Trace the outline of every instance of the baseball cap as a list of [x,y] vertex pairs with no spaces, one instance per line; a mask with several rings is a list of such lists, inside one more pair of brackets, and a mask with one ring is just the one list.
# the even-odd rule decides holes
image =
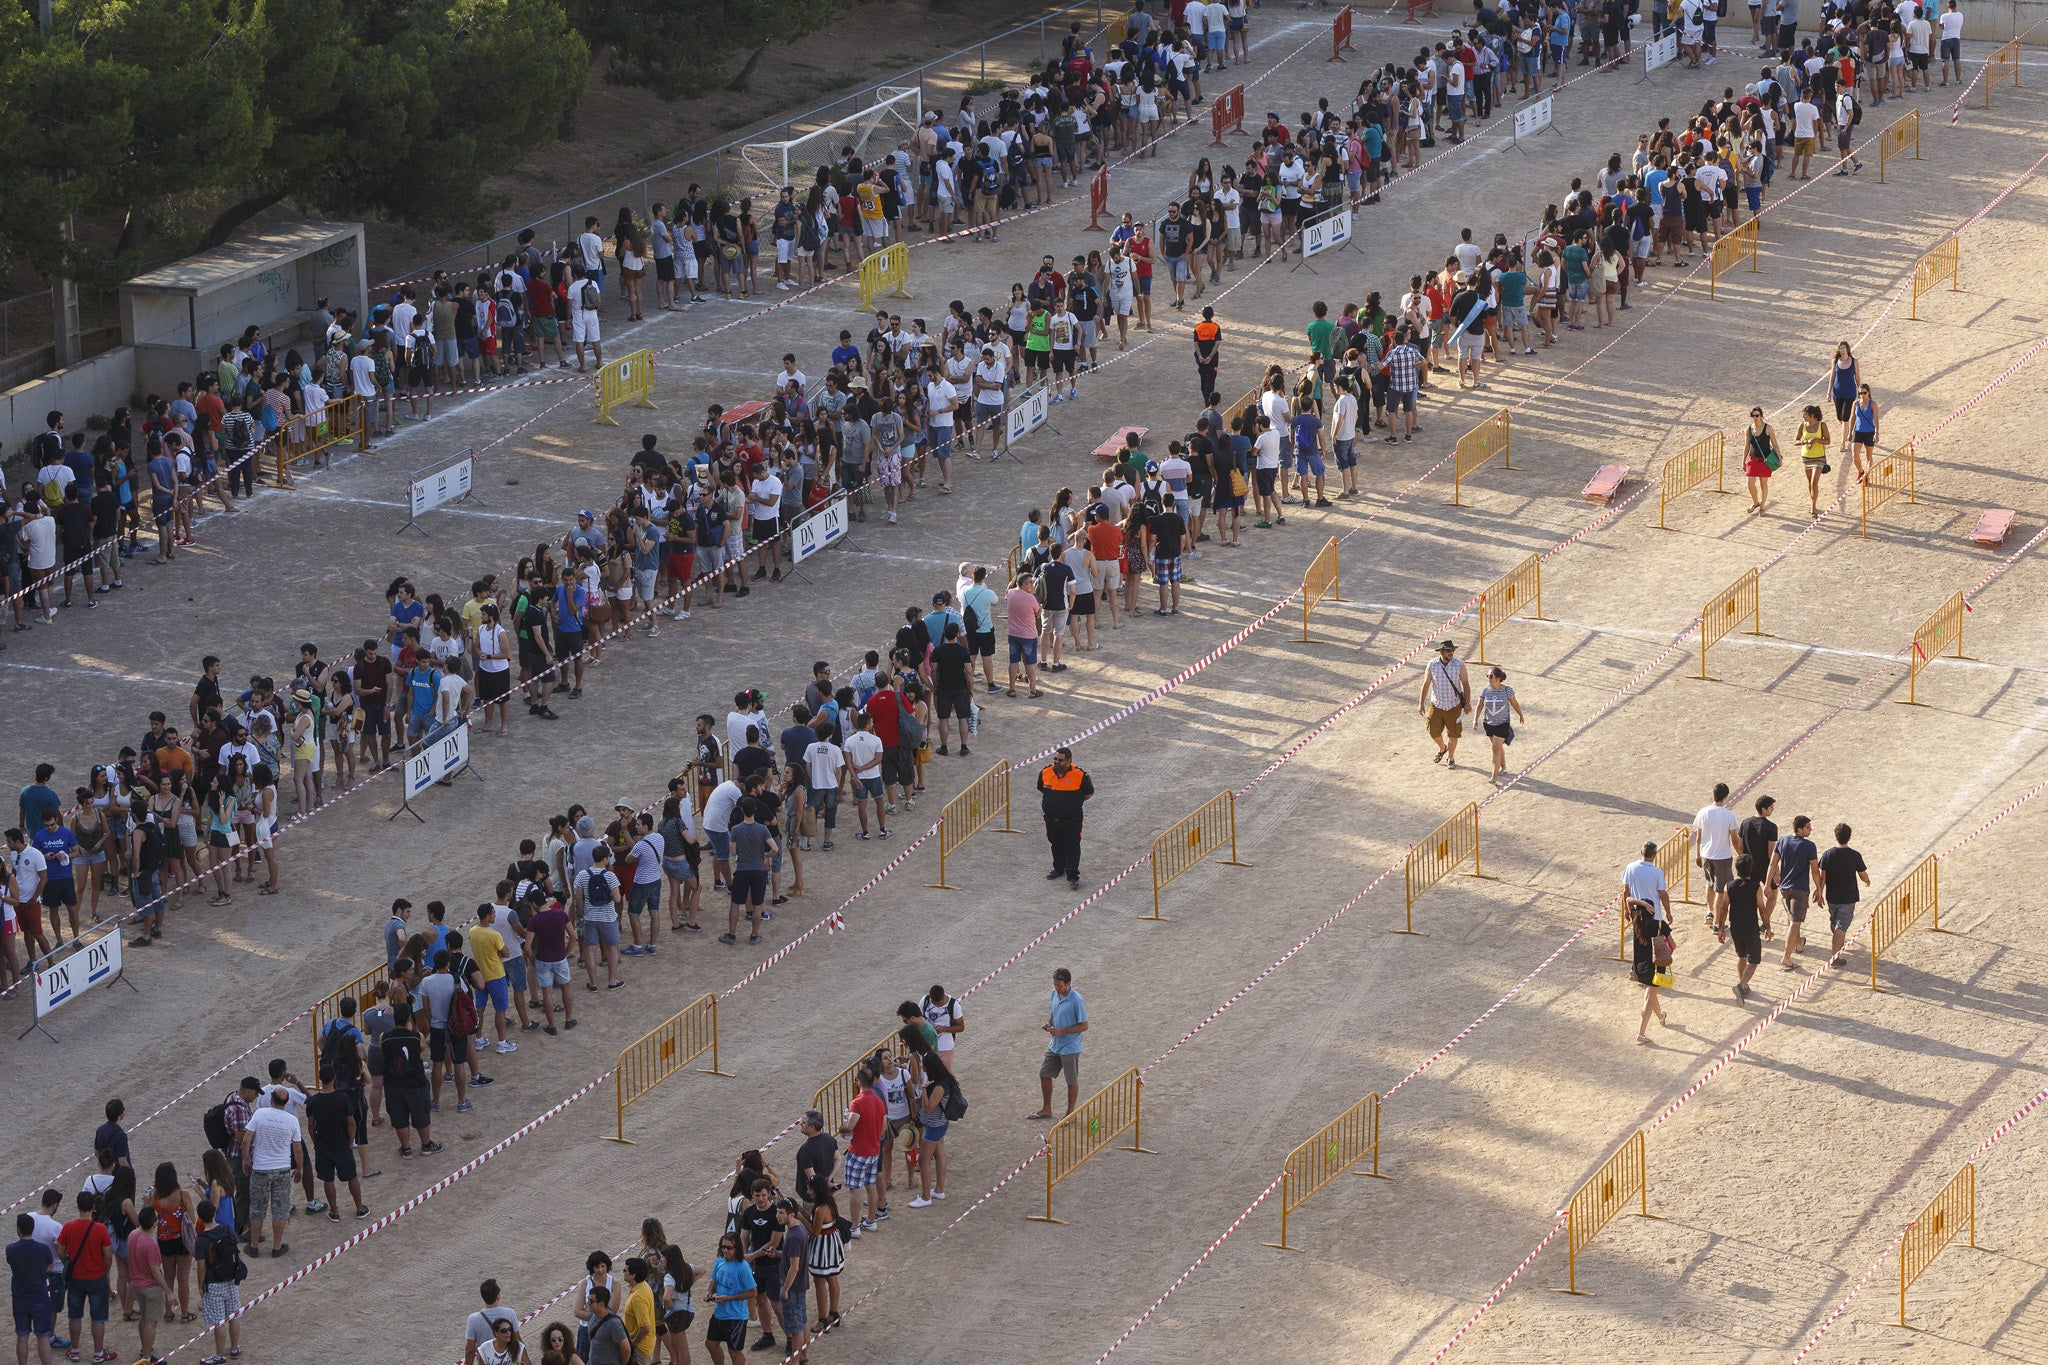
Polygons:
[[581,509],[577,514],[579,518],[592,520],[594,521],[595,517],[592,511],[588,509]]

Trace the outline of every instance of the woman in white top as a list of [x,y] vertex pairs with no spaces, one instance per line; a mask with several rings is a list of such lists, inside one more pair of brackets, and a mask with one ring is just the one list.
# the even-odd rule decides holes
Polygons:
[[[1156,142],[1159,134],[1159,100],[1152,78],[1148,72],[1136,92],[1135,116],[1140,153],[1156,157],[1158,153]],[[1149,152],[1143,151],[1149,144]]]
[[479,674],[478,691],[483,711],[483,729],[488,732],[492,710],[496,709],[499,735],[508,734],[509,700],[511,673],[509,632],[500,622],[500,613],[496,603],[485,603],[482,608],[482,622],[477,633],[477,654]]

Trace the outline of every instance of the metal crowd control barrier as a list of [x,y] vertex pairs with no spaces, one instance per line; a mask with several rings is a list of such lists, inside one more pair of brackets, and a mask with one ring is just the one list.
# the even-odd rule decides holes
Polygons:
[[1481,422],[1458,441],[1454,455],[1454,496],[1451,504],[1462,506],[1461,495],[1462,483],[1497,455],[1502,456],[1504,468],[1511,470],[1511,417],[1508,409],[1502,408]]
[[1646,1147],[1645,1131],[1639,1129],[1574,1195],[1567,1209],[1568,1287],[1557,1292],[1584,1295],[1576,1286],[1576,1257],[1632,1198],[1639,1199],[1639,1217],[1654,1218],[1647,1210]]
[[1211,146],[1225,146],[1224,133],[1228,131],[1243,134],[1245,86],[1240,83],[1212,100],[1212,126],[1213,140]]
[[1513,616],[1526,614],[1533,620],[1549,620],[1541,615],[1541,557],[1533,554],[1486,589],[1479,606],[1476,661],[1484,664],[1486,637]]
[[1933,289],[1945,274],[1949,279],[1951,292],[1959,292],[1959,237],[1952,235],[1914,262],[1911,280],[1911,303],[1908,320],[1917,320],[1917,303],[1920,296]]
[[1711,249],[1710,272],[1710,299],[1717,298],[1715,286],[1722,275],[1734,269],[1746,252],[1749,259],[1751,273],[1758,273],[1757,257],[1758,241],[1757,219],[1751,218],[1716,239]]
[[1154,910],[1149,918],[1160,921],[1165,918],[1160,912],[1160,891],[1227,843],[1230,857],[1222,860],[1224,865],[1251,867],[1237,857],[1234,792],[1225,790],[1155,838],[1151,853]]
[[655,405],[650,400],[654,379],[654,352],[643,348],[608,362],[596,372],[596,417],[593,424],[620,425],[611,415],[612,409],[629,405],[653,409]]
[[360,396],[351,395],[341,400],[327,404],[317,412],[295,417],[281,428],[274,439],[275,481],[280,487],[288,485],[290,469],[301,461],[339,445],[353,441],[359,449],[368,450],[369,429],[364,401]]
[[1921,160],[1919,111],[1913,110],[1886,127],[1879,135],[1878,144],[1880,167],[1879,183],[1885,183],[1886,168],[1890,160],[1901,154],[1909,142],[1912,148],[1912,159]]
[[812,1105],[826,1121],[828,1127],[834,1125],[836,1119],[847,1112],[859,1091],[858,1072],[876,1053],[890,1049],[897,1041],[897,1034],[892,1030],[864,1052],[851,1064],[831,1079],[814,1094]]
[[1933,915],[1932,932],[1943,933],[1939,920],[1939,861],[1936,855],[1930,855],[1873,905],[1868,912],[1871,925],[1870,954],[1870,990],[1879,991],[1877,972],[1879,958],[1923,916],[1931,911]]
[[2019,42],[2016,38],[1996,49],[1987,57],[1984,76],[1985,108],[1991,108],[1991,94],[1993,87],[2005,82],[2009,82],[2019,88]]
[[1725,433],[1716,431],[1696,442],[1678,455],[1666,461],[1662,468],[1658,528],[1666,530],[1665,513],[1670,503],[1712,477],[1716,483],[1716,492],[1725,494]]
[[1420,897],[1469,858],[1472,864],[1471,876],[1484,877],[1480,863],[1479,807],[1471,802],[1420,842],[1411,846],[1404,866],[1406,927],[1394,933],[1427,936],[1412,928],[1412,907]]
[[1700,615],[1700,672],[1692,677],[1701,680],[1715,681],[1707,672],[1708,652],[1712,646],[1734,630],[1747,618],[1751,626],[1743,634],[1769,638],[1760,628],[1760,591],[1758,570],[1752,567],[1707,602]]
[[345,999],[353,1000],[357,1006],[355,1017],[359,1020],[375,999],[375,987],[389,981],[387,964],[379,963],[376,967],[342,986],[317,1003],[309,1019],[314,1064],[308,1074],[317,1078],[318,1073],[321,1035],[330,1022],[340,1017],[339,1004]]
[[1914,633],[1909,663],[1909,697],[1904,704],[1926,705],[1917,701],[1917,676],[1952,644],[1955,649],[1954,659],[1964,660],[1961,643],[1964,617],[1968,609],[1963,593],[1959,590],[1943,603]]
[[698,1069],[706,1074],[732,1076],[718,1067],[717,995],[708,993],[621,1051],[615,1067],[617,1118],[617,1136],[604,1139],[633,1146],[623,1131],[625,1108],[707,1051],[711,1054],[712,1066]]
[[1354,18],[1351,6],[1347,5],[1334,17],[1332,28],[1333,54],[1327,61],[1341,63],[1345,60],[1342,54],[1347,51],[1355,51],[1352,42]]
[[1122,45],[1128,38],[1128,15],[1120,15],[1109,20],[1104,30],[1105,49],[1112,51]]
[[[1692,830],[1688,827],[1679,830],[1658,847],[1652,861],[1664,877],[1668,890],[1675,891],[1682,887],[1680,903],[1694,904],[1690,889]],[[1613,960],[1630,961],[1630,926],[1625,912],[1621,917],[1618,952]]]
[[939,880],[926,886],[936,889],[958,890],[946,881],[946,862],[969,838],[993,822],[1000,812],[1004,832],[1016,833],[1011,824],[1011,797],[1010,764],[998,762],[969,785],[942,809],[939,819]]
[[1905,1231],[1900,1244],[1900,1314],[1898,1326],[1907,1327],[1906,1298],[1908,1288],[1963,1229],[1967,1228],[1970,1246],[1975,1249],[1975,1196],[1974,1163],[1966,1163]]
[[1902,492],[1910,503],[1917,504],[1916,487],[1916,444],[1910,440],[1875,463],[1861,485],[1860,535],[1866,537],[1869,516]]
[[859,270],[858,292],[863,310],[870,308],[876,298],[885,296],[903,298],[911,297],[906,290],[909,263],[906,244],[897,243],[863,258]]
[[1337,538],[1332,536],[1305,571],[1303,582],[1303,628],[1302,642],[1311,642],[1309,627],[1311,612],[1317,604],[1326,598],[1338,602],[1344,601],[1339,586],[1339,551]]
[[1085,231],[1108,231],[1098,220],[1108,212],[1108,198],[1110,178],[1109,169],[1105,164],[1090,181],[1089,192],[1090,222]]
[[1264,1243],[1280,1249],[1303,1250],[1287,1243],[1288,1216],[1352,1166],[1369,1158],[1372,1164],[1371,1170],[1357,1172],[1362,1178],[1391,1179],[1378,1171],[1382,1096],[1373,1091],[1291,1152],[1283,1164],[1280,1241]]
[[1062,1224],[1066,1222],[1052,1215],[1053,1187],[1127,1129],[1132,1133],[1131,1143],[1121,1150],[1152,1154],[1152,1150],[1142,1147],[1141,1104],[1143,1082],[1138,1068],[1123,1073],[1055,1125],[1045,1140],[1049,1150],[1046,1171],[1045,1215],[1026,1215],[1028,1220]]

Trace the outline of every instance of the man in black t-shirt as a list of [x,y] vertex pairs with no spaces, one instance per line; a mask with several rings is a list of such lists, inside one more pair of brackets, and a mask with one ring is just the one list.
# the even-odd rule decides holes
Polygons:
[[815,1205],[830,1195],[832,1184],[832,1176],[838,1152],[838,1143],[825,1129],[823,1116],[816,1110],[807,1110],[800,1127],[805,1137],[798,1150],[796,1166],[798,1195],[809,1205]]
[[1841,967],[1846,961],[1843,950],[1860,895],[1858,887],[1871,885],[1864,858],[1848,844],[1853,830],[1847,823],[1839,823],[1834,830],[1836,845],[1821,854],[1818,860],[1832,933],[1832,955],[1830,965]]
[[937,722],[938,754],[948,755],[947,726],[949,718],[957,720],[961,755],[967,757],[969,728],[973,710],[972,653],[963,641],[960,621],[948,620],[943,629],[943,640],[933,649],[934,705]]
[[306,1101],[305,1109],[311,1133],[314,1174],[323,1184],[330,1222],[341,1222],[337,1199],[336,1179],[345,1182],[353,1201],[358,1220],[368,1217],[353,1149],[367,1137],[357,1133],[358,1116],[354,1096],[335,1091],[335,1070],[331,1064],[323,1064],[319,1071],[320,1091]]
[[412,1006],[408,1003],[394,1007],[394,1027],[386,1032],[379,1045],[383,1055],[386,1110],[400,1144],[400,1157],[413,1155],[408,1130],[418,1128],[422,1153],[439,1152],[443,1146],[432,1142],[430,1132],[431,1114],[427,1070],[421,1035],[414,1029]]
[[1164,616],[1178,613],[1182,579],[1182,554],[1187,526],[1171,502],[1151,512],[1147,524],[1152,540],[1151,554],[1155,581],[1159,594],[1159,605],[1154,614]]
[[779,1320],[779,1292],[782,1276],[779,1221],[776,1217],[772,1184],[766,1176],[756,1176],[748,1200],[734,1215],[735,1230],[743,1239],[744,1257],[753,1272],[757,1288],[754,1303],[759,1314],[762,1336],[752,1344],[756,1350],[774,1346],[774,1327]]
[[1038,598],[1043,609],[1044,633],[1041,640],[1041,666],[1051,671],[1065,671],[1067,667],[1060,659],[1062,640],[1068,628],[1075,591],[1075,577],[1072,569],[1059,557],[1049,556],[1038,569]]
[[1776,878],[1768,875],[1772,865],[1772,854],[1779,836],[1778,828],[1769,817],[1775,806],[1774,797],[1764,795],[1757,798],[1755,805],[1756,814],[1743,820],[1736,833],[1737,851],[1751,856],[1757,877],[1763,878],[1763,892],[1761,906],[1762,922],[1768,935],[1769,915],[1776,902]]

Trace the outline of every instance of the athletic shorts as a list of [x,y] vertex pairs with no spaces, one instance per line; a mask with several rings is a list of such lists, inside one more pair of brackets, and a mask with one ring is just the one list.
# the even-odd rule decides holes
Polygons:
[[994,651],[994,643],[995,637],[993,631],[987,632],[970,632],[968,639],[971,652],[978,657],[992,658]]

